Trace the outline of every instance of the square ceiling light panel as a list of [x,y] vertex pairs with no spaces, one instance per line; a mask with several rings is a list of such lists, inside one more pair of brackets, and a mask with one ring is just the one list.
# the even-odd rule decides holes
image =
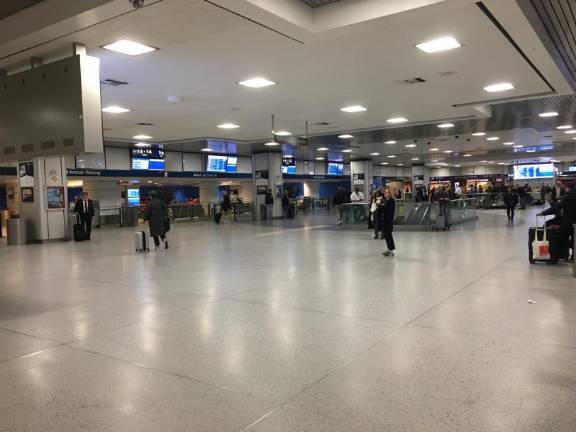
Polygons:
[[158,50],[158,48],[153,47],[129,40],[125,40],[120,40],[110,44],[102,46],[104,47],[102,48],[112,51],[132,56],[136,56],[152,52]]
[[416,45],[416,47],[427,54],[445,51],[454,49],[463,46],[453,37],[443,37],[440,38],[421,43]]

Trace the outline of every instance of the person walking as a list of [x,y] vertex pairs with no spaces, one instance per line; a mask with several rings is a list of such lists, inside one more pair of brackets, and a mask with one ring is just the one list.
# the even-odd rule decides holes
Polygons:
[[169,224],[168,211],[166,203],[163,200],[159,199],[156,191],[151,191],[149,194],[150,200],[146,208],[145,215],[145,220],[147,220],[149,225],[150,235],[154,239],[155,249],[159,249],[160,245],[160,238],[164,243],[165,250],[166,249],[170,248],[166,236],[167,228]]
[[513,189],[512,186],[508,186],[503,198],[506,207],[507,215],[509,221],[514,221],[515,211],[516,206],[518,203],[518,197],[516,193]]
[[266,194],[265,196],[266,216],[267,221],[271,221],[273,217],[273,212],[274,198],[271,189],[268,189]]
[[337,212],[338,218],[338,225],[342,225],[343,221],[343,206],[347,201],[347,197],[345,192],[343,188],[339,187],[333,199],[333,202]]
[[91,240],[92,219],[95,214],[95,210],[94,203],[88,196],[88,192],[84,191],[81,198],[77,201],[75,205],[74,210],[78,215],[80,220],[84,234],[84,238],[87,240]]
[[394,256],[395,244],[392,233],[393,233],[393,227],[395,215],[395,201],[388,188],[384,193],[379,212],[379,226],[382,232],[382,238],[386,241],[387,249],[382,255],[389,257]]
[[282,203],[283,217],[286,218],[287,218],[289,214],[290,200],[289,196],[287,191],[285,190],[283,193],[282,199]]

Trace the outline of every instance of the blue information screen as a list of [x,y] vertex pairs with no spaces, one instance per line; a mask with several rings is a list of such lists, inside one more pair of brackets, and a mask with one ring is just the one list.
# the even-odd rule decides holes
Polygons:
[[327,175],[342,176],[344,168],[342,163],[328,163],[328,166]]
[[228,173],[236,173],[237,171],[237,157],[233,156],[229,156],[227,159],[227,163],[226,170]]
[[227,172],[227,163],[228,157],[226,156],[208,155],[207,164],[207,172],[219,172],[223,173]]
[[290,165],[292,166],[282,166],[282,173],[285,174],[296,174],[296,166],[294,165]]
[[127,197],[128,205],[131,206],[138,206],[140,203],[140,190],[138,189],[128,189],[127,192]]
[[554,178],[555,173],[553,164],[532,164],[528,165],[514,165],[514,179],[518,180],[529,179]]

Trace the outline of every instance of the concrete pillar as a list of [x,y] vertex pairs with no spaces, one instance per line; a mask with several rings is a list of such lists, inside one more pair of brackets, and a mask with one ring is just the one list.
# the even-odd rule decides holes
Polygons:
[[219,201],[218,192],[219,181],[199,181],[199,196],[201,204],[207,204],[217,202]]
[[257,153],[252,156],[253,160],[254,184],[254,202],[256,209],[258,219],[261,219],[260,210],[260,205],[265,203],[264,187],[271,189],[274,195],[274,202],[273,217],[282,217],[282,209],[281,202],[283,190],[282,165],[282,153]]
[[368,196],[371,190],[373,182],[374,168],[372,160],[364,160],[360,161],[351,161],[351,191],[353,191],[356,187],[360,187],[365,196]]
[[422,164],[423,165],[412,165],[412,178],[414,190],[418,185],[428,185],[430,180],[430,174],[429,170],[426,166]]
[[37,158],[30,161],[20,162],[18,172],[20,187],[20,217],[30,220],[31,240],[35,242],[41,242],[70,239],[67,198],[65,157],[56,156],[54,157]]

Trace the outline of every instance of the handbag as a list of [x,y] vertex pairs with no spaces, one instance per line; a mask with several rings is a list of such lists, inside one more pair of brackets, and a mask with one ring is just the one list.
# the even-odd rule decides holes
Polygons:
[[536,235],[535,239],[532,244],[532,250],[534,259],[539,260],[550,260],[550,244],[547,238],[547,229],[544,224],[543,231],[543,235],[542,240],[538,240],[538,229],[535,234]]

